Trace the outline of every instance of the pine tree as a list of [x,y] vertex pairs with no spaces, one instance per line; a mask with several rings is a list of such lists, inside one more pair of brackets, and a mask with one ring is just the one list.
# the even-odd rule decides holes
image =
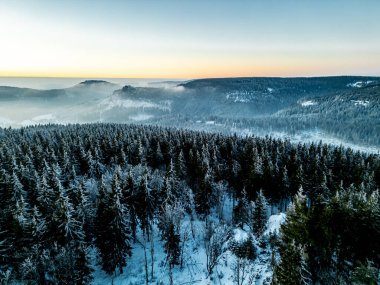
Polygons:
[[281,181],[283,192],[282,196],[285,197],[287,197],[289,194],[290,180],[289,182],[288,172],[286,166],[284,166],[282,174]]
[[169,264],[169,265],[172,269],[175,265],[179,265],[180,249],[180,235],[176,232],[175,227],[173,223],[170,223],[168,226],[164,242],[164,247],[165,251],[167,254],[167,260]]
[[253,231],[257,237],[261,236],[265,228],[267,221],[268,202],[263,194],[262,190],[261,189],[253,205],[252,214],[252,227]]
[[[102,199],[105,203],[103,206],[101,201],[98,207],[97,222],[98,233],[97,236],[97,243],[102,261],[102,266],[105,271],[110,274],[118,268],[120,273],[123,273],[123,268],[126,264],[126,256],[131,254],[131,250],[130,241],[131,237],[130,233],[129,214],[125,206],[121,203],[122,197],[120,187],[119,174],[116,170],[112,179],[111,192],[107,195],[107,199]],[[104,207],[105,208],[99,211],[99,207]]]
[[186,176],[187,172],[186,163],[185,165],[185,160],[182,148],[180,151],[180,152],[177,157],[175,168],[176,172],[176,176],[181,179],[184,179]]
[[160,142],[157,142],[157,148],[155,153],[155,157],[154,160],[155,158],[154,165],[156,165],[158,167],[159,167],[164,164],[164,156],[163,156],[160,144]]
[[178,178],[175,171],[175,166],[172,159],[170,162],[167,168],[166,174],[165,177],[163,190],[164,194],[166,197],[164,200],[169,203],[173,203],[175,199],[179,196],[179,187]]
[[55,204],[55,211],[53,215],[53,221],[54,237],[62,246],[71,241],[82,241],[84,238],[84,234],[81,222],[77,220],[76,214],[73,206],[71,202],[67,196],[64,190],[62,190]]
[[374,267],[372,263],[368,262],[367,265],[365,265],[361,264],[354,268],[351,275],[350,280],[351,284],[360,285],[375,285],[379,284],[379,277],[380,279],[379,273],[379,269],[375,267]]
[[272,284],[277,285],[303,285],[302,281],[301,268],[301,263],[300,248],[296,245],[294,241],[290,242],[281,253],[281,262],[277,266],[274,271],[273,281]]
[[138,221],[137,222],[136,196],[137,192],[136,194],[135,184],[132,172],[131,168],[127,175],[127,176],[122,183],[121,188],[121,201],[124,206],[129,210],[131,231],[133,240],[136,241],[136,233]]
[[243,241],[239,241],[239,242],[234,241],[231,245],[231,249],[234,254],[239,258],[247,259],[250,260],[254,260],[256,257],[255,247],[254,247],[252,238],[250,236],[249,238]]
[[289,207],[287,213],[287,217],[286,222],[281,228],[282,236],[282,240],[285,245],[293,242],[293,239],[299,243],[304,244],[306,243],[307,235],[305,227],[308,221],[308,209],[306,203],[306,196],[304,195],[302,187],[301,187],[296,195],[295,195],[293,203]]
[[148,241],[150,238],[150,224],[153,217],[155,206],[153,201],[153,197],[151,194],[151,190],[148,184],[148,177],[147,170],[140,180],[140,183],[135,196],[135,207],[137,215],[139,218],[141,227],[146,235],[147,233]]
[[[281,260],[275,269],[274,272],[273,284],[306,284],[302,282],[310,277],[305,275],[305,273],[310,271],[306,269],[307,263],[303,261],[303,257],[301,253],[303,249],[302,245],[307,243],[307,233],[305,226],[308,220],[308,210],[306,204],[306,198],[303,193],[302,187],[301,187],[294,199],[293,205],[291,204],[287,213],[287,221],[281,228],[281,241],[280,248]],[[304,268],[305,272],[303,272]]]
[[210,213],[211,205],[213,199],[212,194],[213,196],[213,187],[212,189],[213,176],[211,170],[208,169],[204,175],[203,175],[199,184],[199,190],[196,192],[195,197],[195,209],[197,213],[198,214],[199,214],[201,218],[204,218]]
[[234,224],[239,226],[242,229],[245,224],[249,223],[249,202],[247,198],[247,196],[244,190],[243,189],[243,194],[234,208],[232,213],[233,215],[233,220]]
[[27,231],[30,219],[30,207],[25,199],[26,193],[17,175],[14,171],[8,182],[6,188],[7,188],[5,198],[7,199],[5,202],[4,209],[2,209],[1,226],[0,231],[3,236],[2,240],[5,254],[8,258],[8,264],[12,267],[17,267],[18,263],[25,258],[25,249],[30,245],[30,240],[27,234]]
[[80,182],[75,192],[75,201],[74,205],[75,207],[75,211],[74,215],[80,226],[83,230],[83,234],[86,240],[90,240],[93,236],[93,224],[94,212],[92,202],[91,204],[88,191],[86,188],[83,181]]
[[90,267],[88,249],[82,244],[81,244],[77,247],[76,251],[75,268],[74,278],[76,284],[82,285],[89,284],[92,279],[93,279],[92,275],[93,269]]

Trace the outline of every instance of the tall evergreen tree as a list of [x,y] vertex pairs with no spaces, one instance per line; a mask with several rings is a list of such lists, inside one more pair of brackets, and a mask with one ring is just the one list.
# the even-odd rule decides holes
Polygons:
[[267,222],[268,208],[268,203],[264,195],[262,190],[261,189],[253,205],[251,221],[253,231],[257,237],[261,236],[265,228]]
[[104,210],[100,212],[98,210],[98,216],[99,220],[97,222],[99,231],[97,244],[100,251],[100,255],[102,260],[102,266],[105,271],[110,274],[114,272],[117,268],[121,274],[123,272],[123,268],[126,264],[126,259],[127,255],[131,255],[131,249],[130,242],[131,238],[129,220],[129,214],[125,206],[121,202],[122,198],[118,171],[115,171],[112,181],[111,190],[107,197]]

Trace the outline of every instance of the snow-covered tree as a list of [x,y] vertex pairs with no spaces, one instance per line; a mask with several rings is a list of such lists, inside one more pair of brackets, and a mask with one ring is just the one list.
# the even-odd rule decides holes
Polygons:
[[252,203],[252,215],[251,219],[252,229],[256,236],[260,237],[265,228],[267,222],[268,216],[267,211],[268,213],[268,203],[262,191],[261,189],[254,203]]
[[[129,220],[129,214],[125,206],[121,201],[122,199],[119,174],[116,170],[112,180],[110,193],[105,195],[99,203],[96,224],[97,222],[97,244],[99,249],[102,262],[102,267],[107,273],[112,274],[117,268],[121,274],[126,263],[127,255],[131,255],[131,248],[130,244],[131,236]],[[104,209],[99,210],[99,206]]]

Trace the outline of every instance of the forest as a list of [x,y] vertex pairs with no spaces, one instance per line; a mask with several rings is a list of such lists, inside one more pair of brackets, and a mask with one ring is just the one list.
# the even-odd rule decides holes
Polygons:
[[[198,220],[206,226],[204,248],[207,259],[205,271],[211,277],[222,251],[230,250],[236,257],[234,284],[254,284],[254,277],[249,276],[249,265],[259,258],[263,250],[270,252],[270,267],[273,275],[262,284],[378,284],[380,263],[380,155],[356,152],[351,149],[318,143],[304,144],[293,144],[286,140],[210,133],[155,126],[111,124],[53,125],[0,129],[0,284],[90,284],[93,280],[94,269],[91,252],[96,252],[96,262],[105,273],[111,276],[121,274],[140,244],[144,250],[145,263],[141,265],[145,273],[144,284],[159,284],[153,262],[154,246],[149,246],[155,233],[159,235],[166,255],[165,270],[170,284],[176,284],[172,272],[183,268],[183,248],[195,238],[192,227],[188,236],[183,235],[182,226],[185,219],[196,226]],[[287,215],[278,234],[263,235],[269,216],[283,212]],[[244,229],[250,237],[242,242],[231,242],[228,248],[222,247],[222,241],[228,239],[234,229]],[[226,199],[232,202],[231,216],[225,215]]]
[[[351,147],[366,147],[373,148],[375,153],[379,151],[380,139],[380,86],[378,77],[347,76],[331,76],[325,77],[295,78],[263,77],[198,79],[189,81],[159,82],[145,86],[120,85],[103,80],[86,80],[67,88],[42,90],[4,86],[0,86],[0,127],[20,127],[38,124],[99,123],[135,123],[168,127],[179,127],[202,131],[222,132],[226,134],[244,134],[248,132],[262,136],[269,134],[275,137],[280,132],[279,138],[287,136],[294,142],[299,142],[293,138],[302,133],[310,134],[313,138],[304,138],[305,142],[331,138],[336,145],[345,144]],[[15,108],[20,111],[14,113]]]

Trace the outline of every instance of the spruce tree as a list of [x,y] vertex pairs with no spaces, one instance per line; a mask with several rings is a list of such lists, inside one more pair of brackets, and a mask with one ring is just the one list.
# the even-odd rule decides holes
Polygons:
[[97,243],[102,261],[102,267],[107,273],[112,274],[117,268],[121,274],[123,272],[123,268],[126,264],[126,259],[127,255],[131,255],[131,249],[130,242],[131,238],[129,220],[129,214],[125,206],[121,202],[122,198],[118,171],[115,171],[112,181],[111,190],[105,202],[104,209],[100,211],[98,210],[98,216],[99,220],[97,220],[99,232],[97,237],[98,239]]
[[281,241],[280,248],[281,260],[275,269],[274,272],[273,284],[293,284],[297,285],[302,283],[303,278],[302,271],[303,266],[301,264],[302,259],[301,254],[302,244],[305,244],[307,237],[305,226],[307,222],[308,216],[306,204],[306,198],[303,193],[302,187],[301,187],[294,199],[294,201],[289,208],[287,215],[287,221],[281,228]]
[[164,248],[167,255],[167,260],[170,266],[172,269],[175,265],[179,265],[180,249],[180,235],[176,232],[175,227],[173,223],[170,223],[167,228],[166,234],[164,242]]
[[277,285],[303,285],[301,271],[301,263],[300,248],[296,245],[294,241],[292,241],[285,247],[281,254],[281,262],[275,267],[272,284]]
[[76,250],[75,267],[75,271],[74,276],[75,284],[82,285],[89,284],[93,278],[91,274],[92,274],[93,270],[90,265],[89,259],[88,248],[83,244],[79,244]]
[[252,216],[252,227],[253,231],[257,237],[260,237],[265,229],[265,228],[267,221],[268,202],[263,194],[262,190],[261,189],[253,205]]

